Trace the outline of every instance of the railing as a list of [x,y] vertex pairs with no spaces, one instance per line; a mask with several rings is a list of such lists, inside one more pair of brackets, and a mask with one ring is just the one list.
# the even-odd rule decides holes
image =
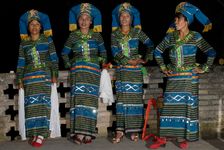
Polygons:
[[[222,135],[224,135],[224,121],[223,117],[224,111],[224,66],[216,66],[211,73],[201,75],[199,82],[199,93],[200,105],[199,109],[200,119],[200,136],[203,138],[217,138],[215,137],[223,138]],[[14,83],[15,75],[14,73],[2,73],[0,76],[0,141],[4,141],[15,140],[20,139],[18,128],[18,90]],[[61,127],[62,136],[65,137],[69,131],[70,125],[70,117],[68,112],[70,107],[69,100],[69,92],[70,88],[68,71],[60,71],[59,76],[58,83],[58,87],[59,107]],[[147,100],[151,97],[157,98],[161,96],[165,87],[163,74],[160,72],[158,67],[148,67],[149,72],[149,76],[144,78],[144,92],[143,99],[145,100],[145,104],[147,104]],[[98,136],[107,136],[109,130],[113,129],[113,125],[116,120],[113,113],[116,105],[107,106],[99,101],[99,110],[97,122]],[[152,111],[150,118],[150,123],[149,127],[156,132],[157,126],[157,119],[156,112]],[[114,75],[114,71],[112,68],[110,71],[112,81],[115,80]]]

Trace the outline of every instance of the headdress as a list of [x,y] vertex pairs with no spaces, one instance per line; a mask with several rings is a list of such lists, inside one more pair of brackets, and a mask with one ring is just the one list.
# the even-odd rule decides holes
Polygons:
[[20,28],[20,36],[22,40],[24,40],[28,38],[28,33],[27,29],[28,27],[28,23],[33,20],[38,20],[41,24],[43,28],[44,34],[47,36],[52,36],[52,31],[50,21],[48,15],[45,14],[41,12],[34,10],[30,10],[23,14],[20,18],[19,24]]
[[120,20],[119,18],[121,13],[123,12],[127,12],[131,15],[132,19],[132,25],[136,28],[142,29],[141,28],[140,14],[139,12],[136,8],[129,3],[127,2],[120,4],[116,7],[115,8],[112,13],[112,31],[116,30],[120,25]]
[[80,15],[84,13],[88,14],[92,19],[93,21],[93,27],[94,25],[93,30],[95,32],[102,32],[102,24],[101,26],[102,22],[102,17],[100,11],[93,5],[89,3],[82,3],[80,4],[75,6],[71,8],[70,12],[69,13],[69,30],[72,31],[76,30],[77,28],[77,21]]
[[[176,8],[175,13],[180,13],[184,15],[187,19],[188,23],[191,24],[193,22],[194,18],[195,17],[200,23],[204,25],[204,29],[203,32],[206,32],[212,29],[212,24],[208,18],[200,9],[193,5],[187,2],[182,2],[178,4]],[[167,32],[171,32],[175,30],[175,26],[173,23],[168,30]]]

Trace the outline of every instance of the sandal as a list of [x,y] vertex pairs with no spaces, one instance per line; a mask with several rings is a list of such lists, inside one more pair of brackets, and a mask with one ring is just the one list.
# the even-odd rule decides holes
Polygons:
[[115,136],[112,140],[112,141],[115,145],[115,143],[120,143],[124,135],[125,134],[121,131],[116,131],[116,135]]
[[138,133],[132,133],[130,139],[135,142],[137,142],[139,140],[139,136]]
[[184,142],[179,142],[179,147],[182,149],[187,149],[188,147],[189,146],[187,141],[182,141]]
[[33,147],[41,147],[43,145],[44,137],[39,135],[39,136],[36,137],[36,139],[32,144]]
[[77,135],[77,134],[73,136],[73,142],[79,145],[81,145],[83,143],[84,135],[81,139],[80,136],[82,135]]
[[153,149],[157,149],[161,147],[165,147],[167,142],[166,138],[163,138],[157,137],[156,141],[151,145],[147,148]]
[[84,140],[83,141],[84,144],[87,144],[92,143],[92,138],[89,136],[85,136]]

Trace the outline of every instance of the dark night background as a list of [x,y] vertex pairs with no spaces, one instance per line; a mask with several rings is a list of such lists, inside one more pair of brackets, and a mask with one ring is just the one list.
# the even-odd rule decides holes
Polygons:
[[[110,49],[110,45],[111,23],[112,19],[111,14],[112,10],[119,4],[126,1],[122,0],[53,0],[13,0],[15,1],[8,0],[5,5],[1,4],[1,24],[1,44],[0,53],[0,72],[5,73],[11,70],[16,71],[16,68],[18,56],[18,50],[20,41],[19,32],[19,17],[26,11],[32,9],[36,9],[47,14],[50,18],[53,34],[53,38],[56,48],[57,53],[60,59],[60,70],[64,70],[63,63],[60,54],[64,44],[69,34],[68,27],[68,14],[71,7],[82,2],[89,2],[96,6],[102,12],[102,20],[103,30],[102,34],[110,61],[112,59]],[[142,27],[143,31],[149,36],[156,46],[162,40],[165,35],[165,33],[174,17],[175,8],[182,0],[125,0],[136,7],[140,11]],[[201,9],[211,21],[213,24],[213,29],[207,33],[202,33],[203,27],[196,19],[190,27],[190,29],[200,32],[205,39],[212,45],[217,52],[217,57],[214,63],[218,64],[218,59],[224,56],[224,0],[189,0],[189,2]],[[198,57],[198,61],[201,62],[205,61],[203,55],[199,53]],[[154,61],[148,65],[156,65],[155,61]],[[142,50],[145,47],[141,47]]]

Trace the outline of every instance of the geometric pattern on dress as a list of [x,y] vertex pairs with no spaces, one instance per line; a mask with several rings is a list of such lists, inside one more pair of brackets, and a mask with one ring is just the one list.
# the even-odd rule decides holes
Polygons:
[[117,81],[115,87],[116,85],[116,91],[119,92],[124,92],[137,93],[141,93],[142,91],[142,84],[138,84],[128,83],[124,83]]
[[25,106],[33,104],[46,104],[50,107],[51,106],[51,102],[49,97],[43,94],[35,96],[34,95],[32,96],[25,96],[25,100],[24,98],[25,102],[24,101],[25,105]]
[[90,85],[76,84],[76,85],[72,87],[72,92],[71,90],[72,95],[77,94],[87,94],[96,95],[97,96],[99,91],[99,87],[98,86]]
[[189,105],[194,106],[197,104],[195,99],[189,94],[185,93],[179,93],[181,94],[175,93],[166,93],[165,96],[165,101],[168,103],[179,103],[177,102],[185,103]]

